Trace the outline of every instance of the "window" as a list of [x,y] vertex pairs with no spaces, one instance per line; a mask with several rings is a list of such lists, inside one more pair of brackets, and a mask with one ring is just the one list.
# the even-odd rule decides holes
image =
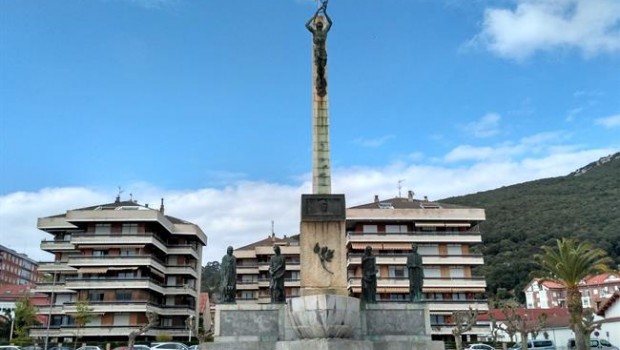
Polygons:
[[460,266],[452,266],[454,267],[450,267],[450,277],[453,278],[465,278],[464,267]]
[[111,224],[107,223],[98,223],[96,224],[95,225],[95,234],[110,234],[111,232]]
[[130,290],[117,290],[116,295],[116,300],[119,301],[128,301],[132,300],[132,294]]
[[407,225],[386,225],[385,228],[386,233],[406,233],[408,232]]
[[452,295],[452,299],[456,301],[462,301],[466,300],[466,294],[464,293],[453,293]]
[[424,266],[424,276],[427,278],[437,278],[441,277],[440,267],[436,266]]
[[442,315],[432,315],[430,316],[431,322],[431,324],[445,324],[445,317]]
[[130,272],[119,272],[118,274],[118,278],[121,279],[129,279],[135,277],[135,275],[133,271],[128,271]]
[[138,224],[136,223],[124,223],[126,224],[122,224],[122,233],[125,234],[137,234],[138,232]]
[[93,291],[89,291],[88,296],[88,300],[96,302],[105,300],[104,299],[104,293],[103,291],[99,291],[95,290]]
[[439,249],[437,244],[419,244],[418,247],[418,253],[421,255],[438,255],[439,253]]
[[132,248],[122,248],[120,251],[120,256],[136,256],[136,249]]
[[389,269],[389,277],[392,278],[396,278],[401,279],[408,278],[408,269],[402,266],[389,266],[388,271]]
[[108,252],[104,250],[93,250],[93,256],[101,257],[106,256]]
[[242,291],[241,294],[241,300],[250,300],[255,299],[255,292],[253,291]]
[[448,244],[447,246],[448,254],[451,255],[463,255],[462,249],[462,245],[460,244]]
[[378,226],[376,225],[363,225],[363,232],[366,233],[377,233],[378,231]]

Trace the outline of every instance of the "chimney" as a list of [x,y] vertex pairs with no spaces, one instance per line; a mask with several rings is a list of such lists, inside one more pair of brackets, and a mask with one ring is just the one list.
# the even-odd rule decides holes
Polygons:
[[379,202],[379,197],[380,196],[376,195],[374,197],[374,202],[377,203]]
[[163,214],[164,214],[165,207],[164,206],[164,198],[161,198],[161,203],[159,211]]
[[414,192],[410,190],[408,192],[408,201],[413,202],[414,196]]

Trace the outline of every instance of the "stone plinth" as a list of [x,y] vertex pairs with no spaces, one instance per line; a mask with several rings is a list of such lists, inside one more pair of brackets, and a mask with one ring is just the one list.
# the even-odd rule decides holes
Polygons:
[[[345,207],[345,200],[344,195],[302,195],[302,206],[300,234],[300,264],[301,268],[300,275],[301,295],[308,295],[327,294],[348,295],[347,284],[346,246]],[[314,252],[318,244],[318,249],[325,248],[331,252],[329,260],[321,261],[321,255]]]
[[359,337],[361,331],[360,316],[360,303],[359,299],[337,295],[327,295],[313,295],[300,297],[289,299],[287,304],[289,320],[292,328],[299,339],[342,338],[352,338]]
[[276,345],[276,350],[373,350],[373,346],[372,342],[368,341],[345,339],[306,339],[297,341],[279,342]]
[[423,303],[379,303],[375,304],[365,304],[364,308],[361,312],[362,318],[362,327],[363,339],[371,341],[375,350],[444,350],[444,345],[442,341],[431,341],[430,314],[427,304]]

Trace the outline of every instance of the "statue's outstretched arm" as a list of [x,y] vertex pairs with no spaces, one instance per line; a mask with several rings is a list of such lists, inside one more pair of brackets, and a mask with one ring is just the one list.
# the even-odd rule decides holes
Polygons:
[[308,30],[314,34],[315,30],[312,25],[312,23],[316,18],[319,12],[318,10],[306,23],[305,25]]
[[326,13],[328,12],[324,12],[327,22],[327,24],[325,28],[325,32],[328,32],[330,29],[332,25],[332,21],[328,14]]

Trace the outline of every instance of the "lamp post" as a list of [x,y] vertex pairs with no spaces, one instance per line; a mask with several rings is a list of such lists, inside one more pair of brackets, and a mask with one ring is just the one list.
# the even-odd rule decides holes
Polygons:
[[11,310],[11,326],[10,331],[9,344],[12,344],[13,333],[14,329],[15,319],[15,310]]
[[53,276],[52,288],[48,313],[46,329],[46,332],[44,344],[44,350],[48,350],[48,343],[50,328],[51,319],[52,307],[54,303],[54,295],[56,280],[56,275],[57,271],[54,271]]
[[189,315],[188,320],[189,335],[188,342],[191,342],[192,336],[193,324],[193,320],[194,316],[193,315]]

